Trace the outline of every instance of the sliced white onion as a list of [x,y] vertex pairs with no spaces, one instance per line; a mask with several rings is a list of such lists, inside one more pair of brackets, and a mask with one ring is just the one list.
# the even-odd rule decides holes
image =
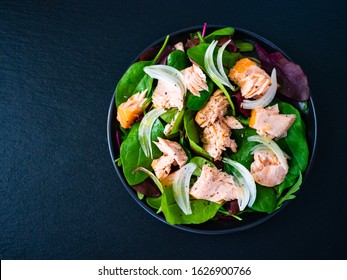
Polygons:
[[[263,144],[259,144],[257,145],[252,148],[251,147],[251,152],[252,156],[256,151],[261,151],[265,152],[270,151],[272,150],[265,145]],[[291,157],[286,153],[282,150],[283,153],[287,159],[291,159]]]
[[218,51],[217,60],[217,64],[219,73],[220,73],[223,78],[224,82],[225,80],[225,85],[232,89],[234,88],[229,81],[227,76],[225,73],[223,65],[223,53],[226,47],[231,41],[232,40],[228,40],[227,42],[222,45]]
[[213,80],[218,83],[222,84],[229,87],[231,90],[235,91],[235,90],[234,86],[230,83],[224,71],[222,61],[223,53],[225,48],[230,41],[227,42],[219,49],[217,57],[217,61],[218,71],[214,63],[213,58],[213,53],[216,46],[218,42],[214,40],[207,49],[205,54],[204,57],[204,62],[207,73],[211,78]]
[[166,65],[151,65],[153,66],[148,66],[144,67],[144,72],[148,74],[152,78],[165,81],[169,83],[173,86],[178,86],[180,89],[183,98],[186,92],[186,87],[184,82],[182,73],[173,67]]
[[223,78],[220,74],[215,66],[213,59],[213,53],[216,46],[218,42],[217,41],[213,41],[207,49],[205,54],[204,57],[204,63],[207,71],[210,76],[213,77],[223,84]]
[[144,117],[140,123],[139,130],[138,134],[139,138],[140,145],[146,156],[147,157],[153,158],[152,151],[152,146],[151,133],[154,122],[157,120],[160,115],[166,112],[165,109],[161,108],[157,108],[148,112]]
[[262,144],[259,144],[257,145],[252,148],[251,149],[250,151],[252,155],[257,151],[265,152],[270,150],[266,145]]
[[189,190],[190,180],[192,175],[196,168],[196,165],[192,163],[188,163],[175,173],[173,185],[173,192],[174,198],[177,204],[183,212],[187,215],[193,214],[192,213],[189,197]]
[[272,140],[256,135],[246,138],[250,142],[257,142],[262,144],[269,148],[270,150],[274,152],[278,159],[281,164],[285,170],[288,170],[289,169],[285,156],[284,152],[281,149],[277,144],[277,143]]
[[247,206],[250,199],[250,193],[249,188],[245,187],[246,183],[245,179],[241,176],[240,177],[237,173],[233,174],[236,180],[239,187],[238,190],[238,199],[237,197],[238,204],[240,211],[243,211],[246,207]]
[[241,107],[245,109],[255,109],[260,107],[264,107],[271,103],[271,102],[274,98],[276,94],[277,88],[277,81],[276,70],[274,67],[271,74],[271,84],[269,88],[265,94],[260,98],[255,100],[246,100],[246,99],[241,103]]
[[135,173],[139,171],[141,171],[147,174],[153,181],[156,185],[162,194],[163,192],[163,187],[160,181],[152,172],[147,169],[143,167],[140,167],[138,168],[132,172]]
[[[234,175],[241,184],[240,187],[245,189],[245,194],[240,198],[247,201],[247,202],[242,201],[242,207],[245,207],[245,203],[246,204],[250,207],[252,206],[256,198],[256,185],[253,177],[251,173],[241,164],[237,162],[227,158],[223,158],[223,162],[227,163],[233,167],[239,172],[241,176],[237,175],[239,174],[234,174]],[[247,192],[249,192],[249,199],[247,200]],[[241,212],[244,208],[242,210],[240,206],[239,205]]]

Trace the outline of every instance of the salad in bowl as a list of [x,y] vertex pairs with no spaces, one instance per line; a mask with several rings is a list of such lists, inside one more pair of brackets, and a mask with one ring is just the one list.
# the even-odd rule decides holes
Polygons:
[[128,69],[119,81],[110,107],[108,128],[109,146],[116,169],[124,185],[138,203],[154,216],[167,223],[186,230],[204,233],[210,232],[217,233],[229,232],[248,228],[268,219],[292,200],[302,184],[314,151],[316,127],[314,109],[307,78],[300,66],[293,62],[276,47],[266,40],[250,32],[230,27],[208,27],[205,23],[202,28],[193,28],[169,35],[145,50]]

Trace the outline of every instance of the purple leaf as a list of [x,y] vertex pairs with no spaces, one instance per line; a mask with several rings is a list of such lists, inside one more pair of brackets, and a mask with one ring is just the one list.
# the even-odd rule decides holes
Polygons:
[[147,178],[146,180],[136,185],[131,186],[133,189],[142,194],[148,197],[152,197],[155,198],[160,196],[161,194],[160,190],[158,188],[153,182],[151,179]]
[[233,41],[230,35],[226,36],[224,36],[220,38],[219,37],[218,44],[216,45],[221,46],[229,40],[231,40],[227,46],[226,45],[226,50],[230,51],[231,52],[237,52],[238,49],[236,45]]
[[118,130],[116,130],[116,139],[117,149],[120,150],[121,142],[120,135],[120,131]]
[[224,204],[230,215],[233,215],[239,212],[239,210],[238,201],[236,200],[231,200],[233,201],[229,201]]
[[294,100],[299,101],[308,101],[310,94],[310,89],[308,83],[307,77],[304,73],[301,67],[293,62],[284,57],[283,54],[278,51],[271,53],[267,53],[259,44],[255,44],[255,48],[262,64],[262,68],[269,73],[271,72],[274,67],[277,71],[278,82],[280,86],[278,92],[283,95]]
[[187,41],[185,45],[186,50],[187,49],[191,48],[200,44],[200,40],[197,38],[189,38],[191,39],[187,39]]
[[251,116],[251,110],[245,109],[241,107],[241,103],[243,102],[244,98],[242,96],[240,91],[238,92],[232,96],[236,101],[236,109],[241,113],[247,118]]

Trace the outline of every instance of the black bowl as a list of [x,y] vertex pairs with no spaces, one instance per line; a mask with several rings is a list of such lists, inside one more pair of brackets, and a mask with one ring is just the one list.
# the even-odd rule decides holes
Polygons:
[[[271,218],[284,208],[291,200],[284,202],[281,208],[271,214],[256,212],[248,213],[244,213],[242,221],[232,220],[234,221],[220,219],[208,221],[202,224],[180,225],[170,225],[179,229],[195,233],[204,234],[225,234],[245,230],[260,224]],[[116,119],[116,110],[114,97],[113,95],[108,114],[107,131],[109,150],[113,164],[122,184],[136,202],[145,210],[154,217],[169,225],[162,214],[156,214],[156,210],[147,205],[145,200],[139,200],[135,191],[130,187],[126,181],[121,168],[116,165],[115,161],[119,156],[119,151],[116,144],[116,131],[118,128],[118,123]],[[317,137],[317,124],[314,104],[311,96],[308,102],[309,109],[302,113],[303,120],[305,121],[307,129],[307,139],[310,155],[309,163],[307,169],[303,175],[303,185],[311,168],[315,152]],[[235,28],[235,33],[232,38],[240,39],[254,43],[257,42],[268,52],[279,51],[290,60],[292,60],[282,50],[268,40],[252,32],[239,28]],[[169,44],[171,44],[187,39],[190,34],[202,29],[202,26],[197,26],[175,32],[170,35]],[[163,37],[146,48],[139,56],[135,58],[131,64],[139,60],[140,56],[147,50],[161,45],[166,37]],[[208,33],[225,26],[214,25],[207,28]],[[300,104],[296,102],[289,102],[297,108],[300,109]]]

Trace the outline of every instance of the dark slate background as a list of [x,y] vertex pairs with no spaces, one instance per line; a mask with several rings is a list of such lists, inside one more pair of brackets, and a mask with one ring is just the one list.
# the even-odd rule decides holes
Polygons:
[[[346,79],[346,17],[344,1],[203,1],[55,1],[1,0],[0,6],[0,259],[335,259],[346,258],[346,220],[347,216],[346,148]],[[235,26],[250,30],[271,40],[302,66],[308,76],[318,115],[319,139],[316,160],[310,176],[297,199],[272,219],[252,229],[234,234],[215,236],[196,235],[170,227],[150,216],[134,202],[118,180],[108,150],[106,132],[107,111],[117,81],[138,53],[152,42],[168,33],[191,26],[200,25],[204,22]]]

